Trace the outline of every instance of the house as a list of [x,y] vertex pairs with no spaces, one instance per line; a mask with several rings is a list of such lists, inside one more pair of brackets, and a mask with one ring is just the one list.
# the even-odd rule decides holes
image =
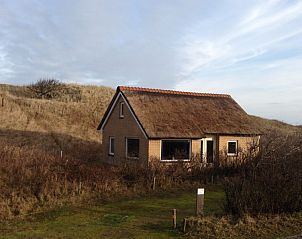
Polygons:
[[254,128],[249,116],[235,101],[230,95],[186,92],[145,88],[119,86],[98,127],[102,134],[103,156],[108,161],[112,163],[117,163],[125,159],[134,160],[140,160],[143,162],[153,159],[163,162],[172,162],[182,160],[190,160],[193,155],[200,157],[200,160],[206,163],[212,163],[218,158],[219,152],[226,152],[229,157],[233,157],[238,155],[239,149],[243,151],[248,149],[253,142],[258,141],[260,137],[258,132]]

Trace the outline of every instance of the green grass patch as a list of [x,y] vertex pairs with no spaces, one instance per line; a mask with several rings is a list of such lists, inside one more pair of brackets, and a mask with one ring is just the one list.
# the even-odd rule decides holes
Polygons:
[[[0,238],[6,238],[10,239],[17,238],[115,238],[177,238],[182,236],[179,231],[171,229],[172,221],[171,213],[173,208],[177,209],[178,224],[180,224],[183,218],[195,214],[195,191],[180,191],[174,192],[162,192],[147,196],[130,199],[121,199],[115,202],[97,205],[67,206],[45,212],[32,215],[20,220],[0,223]],[[207,215],[222,214],[222,206],[224,195],[221,189],[212,190],[206,191],[205,204],[205,212]]]

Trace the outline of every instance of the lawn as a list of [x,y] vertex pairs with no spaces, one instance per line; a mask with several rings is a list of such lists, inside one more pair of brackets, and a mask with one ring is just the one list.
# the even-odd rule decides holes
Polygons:
[[[181,237],[181,233],[177,230],[171,229],[172,221],[171,212],[173,208],[177,208],[178,226],[184,217],[194,215],[195,211],[195,191],[186,191],[180,190],[175,192],[165,192],[157,193],[151,196],[140,197],[133,199],[128,199],[97,205],[67,206],[41,213],[31,215],[23,219],[8,222],[4,223],[0,223],[0,238],[30,238],[34,239],[43,238],[176,238]],[[222,214],[222,208],[224,193],[220,190],[215,190],[211,189],[206,191],[205,198],[205,214],[209,215],[216,214]]]

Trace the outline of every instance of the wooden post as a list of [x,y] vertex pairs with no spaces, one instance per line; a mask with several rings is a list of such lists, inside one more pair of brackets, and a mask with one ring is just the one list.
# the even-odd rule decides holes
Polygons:
[[199,188],[197,189],[196,204],[196,215],[199,216],[203,216],[204,212],[204,190],[205,192],[204,188]]
[[185,217],[183,220],[183,233],[186,233],[186,228],[187,220]]
[[1,97],[1,106],[4,107],[4,97]]
[[173,209],[172,212],[172,217],[173,229],[176,229],[177,224],[177,220],[176,209]]
[[80,195],[82,191],[82,184],[81,180],[79,181],[78,194]]
[[156,186],[156,177],[154,175],[153,180],[152,189],[155,190]]

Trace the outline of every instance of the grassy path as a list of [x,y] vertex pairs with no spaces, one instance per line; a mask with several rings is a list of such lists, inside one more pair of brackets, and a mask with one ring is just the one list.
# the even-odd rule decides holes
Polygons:
[[[182,236],[178,232],[171,229],[171,209],[176,208],[178,211],[178,220],[180,225],[181,220],[186,216],[194,215],[195,199],[195,192],[164,193],[160,193],[152,196],[120,201],[96,206],[75,206],[65,207],[43,213],[36,214],[23,220],[0,224],[0,238],[29,238],[33,239],[48,238],[177,238]],[[222,203],[224,195],[222,191],[207,191],[205,201],[205,214],[222,214]]]

